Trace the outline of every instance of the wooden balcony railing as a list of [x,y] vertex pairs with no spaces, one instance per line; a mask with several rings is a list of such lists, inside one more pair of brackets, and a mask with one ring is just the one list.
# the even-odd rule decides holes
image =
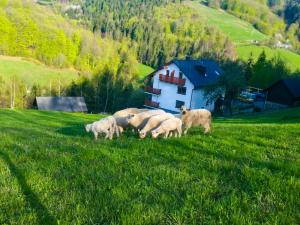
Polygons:
[[165,76],[167,75],[160,74],[159,77],[160,81],[162,81],[167,83],[176,84],[174,85],[184,86],[186,81],[185,79],[181,79],[173,76]]
[[155,108],[159,108],[159,105],[161,105],[157,102],[156,102],[149,100],[146,99],[144,104],[147,106],[154,107]]
[[160,95],[161,93],[161,89],[157,89],[149,86],[147,86],[144,88],[145,92],[151,93],[156,95]]

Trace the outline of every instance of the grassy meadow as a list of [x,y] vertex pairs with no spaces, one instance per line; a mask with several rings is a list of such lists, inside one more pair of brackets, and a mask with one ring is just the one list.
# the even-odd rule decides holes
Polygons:
[[58,69],[46,66],[36,61],[29,61],[18,57],[0,56],[0,76],[5,80],[9,80],[15,77],[16,78],[22,80],[25,84],[30,86],[34,84],[38,84],[43,86],[47,85],[51,82],[57,82],[60,77],[61,83],[66,84],[70,83],[71,81],[76,79],[78,75],[78,71],[71,69]]
[[217,10],[206,6],[197,1],[186,1],[183,3],[199,11],[206,23],[212,26],[215,26],[225,33],[235,44],[243,44],[250,43],[254,40],[260,41],[269,38],[259,31],[254,28],[251,24],[234,16],[229,14],[222,10]]
[[300,55],[297,54],[285,49],[272,49],[268,47],[262,46],[249,45],[247,46],[241,46],[237,47],[237,52],[240,58],[244,59],[245,60],[249,59],[249,58],[252,53],[253,58],[258,58],[262,51],[264,50],[266,54],[267,58],[271,58],[275,56],[280,56],[286,63],[287,67],[291,69],[292,71],[299,70],[300,70]]
[[127,133],[119,139],[111,141],[100,140],[95,142],[90,134],[85,133],[83,124],[99,119],[102,115],[76,114],[28,110],[0,110],[0,224],[219,224],[297,224],[300,220],[299,215],[300,201],[299,197],[300,187],[299,173],[300,107],[280,112],[214,120],[212,133],[206,136],[202,134],[200,129],[192,129],[190,133],[180,139],[154,140],[150,139],[140,140],[131,133]]
[[[0,55],[0,76],[6,81],[11,79],[15,77],[16,78],[23,81],[25,84],[30,86],[34,84],[38,84],[42,86],[48,85],[50,82],[54,83],[58,81],[60,77],[62,84],[68,84],[77,79],[79,72],[74,69],[59,69],[47,66],[35,60],[31,59],[25,59],[21,57],[17,57],[3,56]],[[138,66],[138,74],[141,79],[152,72],[154,70],[150,67],[139,63]]]
[[139,73],[139,77],[142,79],[146,77],[144,76],[146,76],[153,72],[154,70],[153,68],[143,64],[139,63],[138,68]]
[[286,62],[289,68],[294,71],[296,70],[300,70],[300,55],[297,54],[285,49],[272,49],[268,47],[264,46],[260,46],[252,45],[253,41],[262,41],[271,38],[256,29],[249,23],[222,10],[217,10],[206,6],[198,1],[187,1],[183,3],[190,7],[195,9],[200,12],[207,24],[214,26],[218,28],[230,38],[236,46],[237,52],[238,57],[245,60],[248,60],[252,52],[253,56],[256,60],[263,50],[265,50],[268,57],[270,58],[278,55],[282,57]]

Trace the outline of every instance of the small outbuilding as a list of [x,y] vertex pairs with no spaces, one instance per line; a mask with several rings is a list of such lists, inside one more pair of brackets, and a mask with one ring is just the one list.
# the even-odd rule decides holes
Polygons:
[[293,78],[288,78],[280,80],[276,82],[275,83],[265,90],[266,96],[267,101],[270,102],[280,104],[286,106],[292,107],[293,106],[299,106],[300,104],[300,77],[297,77]]
[[39,110],[57,111],[70,112],[79,112],[86,113],[88,110],[85,101],[86,100],[82,97],[36,97],[35,101],[34,102],[34,106]]

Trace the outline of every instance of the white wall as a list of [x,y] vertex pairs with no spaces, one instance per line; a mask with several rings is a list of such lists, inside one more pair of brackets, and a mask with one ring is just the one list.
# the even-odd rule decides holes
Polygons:
[[208,99],[204,98],[204,90],[200,89],[198,89],[193,91],[191,105],[191,109],[199,109],[203,108],[208,110],[212,112],[214,109],[214,103],[211,103],[207,104],[207,100]]
[[176,104],[176,100],[183,101],[188,108],[189,108],[191,99],[192,91],[194,87],[192,83],[183,75],[183,78],[187,79],[186,80],[185,87],[187,88],[186,95],[182,95],[177,93],[177,85],[159,81],[159,74],[167,75],[166,74],[166,70],[169,70],[171,75],[171,71],[175,70],[175,74],[174,77],[179,77],[179,68],[174,64],[172,64],[159,71],[157,71],[153,78],[153,88],[161,89],[161,95],[158,96],[152,95],[152,101],[159,102],[160,104],[160,108],[161,108],[177,112],[181,111],[179,109],[175,108]]

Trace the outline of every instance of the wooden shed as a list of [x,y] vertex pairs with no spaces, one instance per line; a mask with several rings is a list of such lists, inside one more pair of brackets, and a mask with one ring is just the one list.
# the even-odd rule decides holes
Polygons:
[[86,100],[82,97],[36,97],[34,104],[35,107],[39,110],[57,111],[70,112],[79,112],[86,113],[88,110],[85,101]]
[[300,80],[299,76],[294,78],[288,78],[280,80],[276,82],[268,88],[265,91],[267,95],[267,100],[268,102],[272,102],[287,106],[299,106],[300,104]]

